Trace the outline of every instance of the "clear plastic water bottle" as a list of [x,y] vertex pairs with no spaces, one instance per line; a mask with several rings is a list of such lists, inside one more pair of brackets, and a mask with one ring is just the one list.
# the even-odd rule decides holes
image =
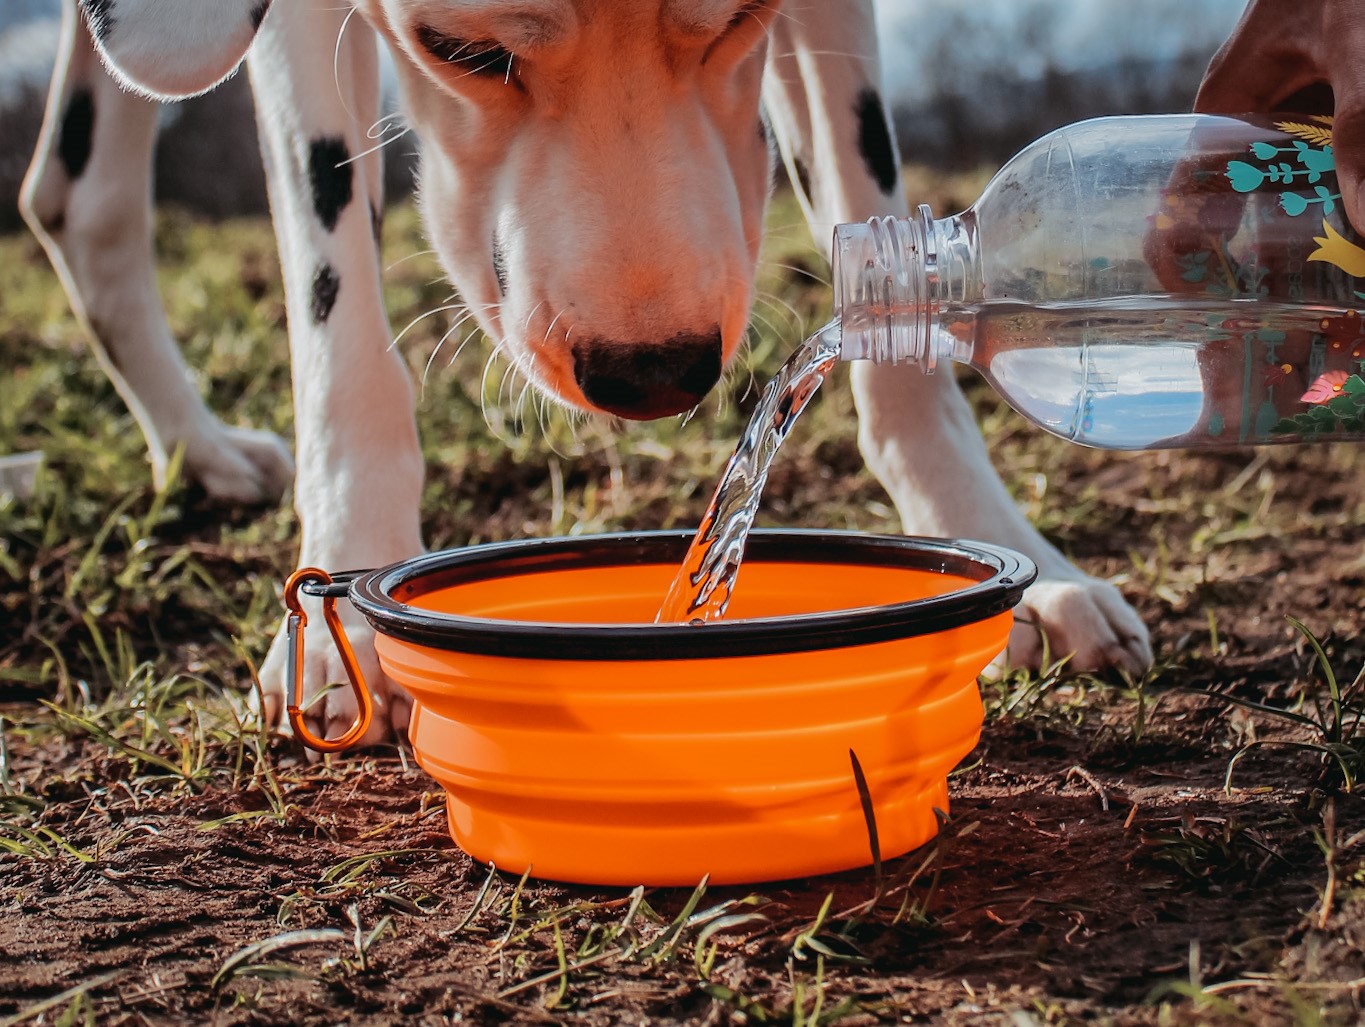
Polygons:
[[1166,115],[1096,119],[1060,129],[1029,146],[1000,170],[973,208],[936,220],[927,206],[911,217],[838,226],[834,242],[835,299],[842,358],[915,363],[929,373],[946,359],[970,364],[1031,422],[1068,440],[1105,448],[1217,447],[1312,440],[1365,439],[1365,249],[1345,219],[1334,170],[1330,117]]

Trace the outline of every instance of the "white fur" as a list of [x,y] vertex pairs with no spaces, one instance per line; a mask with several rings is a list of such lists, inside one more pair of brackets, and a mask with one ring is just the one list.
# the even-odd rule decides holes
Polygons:
[[110,14],[110,28],[96,44],[121,83],[138,92],[163,99],[182,98],[207,91],[233,73],[240,64],[256,33],[251,19],[259,0],[202,0],[191,4],[181,0],[118,0]]
[[[760,91],[789,169],[803,161],[814,183],[806,215],[822,243],[835,223],[908,212],[898,184],[883,192],[859,153],[854,100],[881,79],[871,4],[802,0],[755,8],[730,27],[741,0],[359,0],[357,17],[344,5],[281,0],[268,16],[247,60],[258,107],[288,307],[297,437],[294,500],[302,526],[301,564],[336,569],[388,563],[420,552],[418,513],[422,476],[410,381],[390,344],[368,211],[382,196],[378,156],[354,159],[353,197],[331,230],[318,221],[307,181],[309,140],[340,138],[352,156],[371,148],[364,131],[377,117],[376,34],[395,52],[408,119],[423,142],[421,208],[440,260],[485,330],[543,390],[568,405],[591,408],[575,377],[575,346],[619,347],[719,329],[727,359],[736,350],[747,319],[770,170],[768,148],[758,131]],[[112,374],[147,434],[157,468],[171,445],[188,445],[193,474],[225,499],[260,498],[282,490],[283,455],[270,438],[222,427],[189,388],[151,286],[145,168],[152,135],[150,107],[119,92],[94,63],[87,36],[68,20],[69,54],[54,82],[47,127],[25,194],[26,209],[104,351],[120,355]],[[1010,650],[1018,661],[1038,661],[1044,631],[1054,655],[1074,652],[1077,667],[1143,670],[1152,660],[1145,627],[1112,587],[1078,572],[1026,522],[995,475],[969,409],[949,374],[926,378],[913,369],[858,367],[853,374],[863,452],[891,495],[908,532],[985,538],[1018,548],[1039,562],[1043,578],[1028,594]],[[141,87],[162,94],[198,91],[228,73],[246,46],[241,27],[254,4],[242,1],[116,0],[106,59]],[[52,156],[55,124],[72,90],[84,83],[96,92],[95,163],[102,171],[68,183]],[[422,44],[423,31],[469,40],[496,40],[513,53],[513,72],[501,81],[434,57]],[[350,631],[382,709],[373,738],[406,724],[407,698],[380,676],[366,629],[351,616]],[[307,642],[307,694],[342,676],[329,640],[315,631]],[[340,279],[336,308],[321,325],[310,314],[313,278],[325,263]],[[355,712],[348,691],[333,690],[309,717],[335,735]],[[277,718],[285,692],[282,639],[262,668],[269,715]],[[491,256],[496,239],[505,261],[507,292],[502,296]],[[187,23],[208,8],[221,35]],[[40,230],[64,211],[62,231]]]

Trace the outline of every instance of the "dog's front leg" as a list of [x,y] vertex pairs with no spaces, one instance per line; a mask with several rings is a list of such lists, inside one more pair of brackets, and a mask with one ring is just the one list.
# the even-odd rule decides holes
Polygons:
[[[970,409],[949,372],[926,377],[917,367],[857,364],[852,371],[862,452],[894,501],[907,533],[975,537],[1017,548],[1038,562],[1041,577],[1026,595],[1009,648],[1012,662],[1038,665],[1045,633],[1054,657],[1074,652],[1073,669],[1092,669],[1113,666],[1140,673],[1152,662],[1147,628],[1112,585],[1079,572],[1026,521],[994,471]],[[877,43],[872,2],[830,3],[825,0],[788,0],[775,24],[763,99],[816,239],[827,246],[834,224],[885,215],[907,216],[908,209],[900,181],[898,156],[881,96]]]
[[205,406],[171,334],[157,290],[152,256],[151,163],[158,104],[125,91],[101,65],[85,18],[71,0],[63,5],[62,42],[51,86],[43,130],[21,193],[20,210],[47,252],[102,366],[133,414],[146,437],[156,485],[163,486],[174,451],[183,446],[183,477],[201,485],[211,499],[226,503],[275,502],[286,490],[293,470],[290,455],[281,441],[269,432],[225,425]]
[[[378,153],[360,157],[371,145],[365,136],[378,114],[377,41],[370,27],[343,5],[281,3],[270,10],[248,60],[260,126],[287,301],[296,427],[296,506],[302,529],[300,565],[335,570],[386,564],[420,552],[419,506],[423,473],[409,375],[392,343],[382,303],[376,233],[382,196]],[[371,741],[406,727],[407,697],[379,676],[369,628],[353,614],[346,624],[378,703]],[[305,655],[305,698],[313,697],[329,683],[346,679],[314,606]],[[309,710],[308,721],[334,736],[348,726],[356,709],[348,689],[331,690]],[[278,637],[261,674],[270,716],[278,717],[285,689],[286,649]]]

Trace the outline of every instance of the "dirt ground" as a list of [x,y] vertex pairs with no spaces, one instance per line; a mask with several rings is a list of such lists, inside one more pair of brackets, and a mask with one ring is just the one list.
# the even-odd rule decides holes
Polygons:
[[[750,888],[633,891],[523,882],[472,863],[448,839],[439,789],[393,746],[310,765],[290,741],[239,728],[250,661],[259,660],[273,623],[277,582],[293,556],[288,512],[205,512],[184,489],[159,497],[150,489],[116,402],[87,368],[78,341],[52,328],[61,299],[47,294],[0,323],[0,357],[40,384],[48,366],[32,347],[60,354],[50,379],[77,393],[70,409],[34,385],[21,415],[0,415],[0,443],[48,449],[53,473],[34,500],[0,505],[0,1024],[147,1023],[1001,1024],[1365,1023],[1365,805],[1351,776],[1365,771],[1365,695],[1349,686],[1365,663],[1365,498],[1359,449],[1326,445],[1212,455],[1095,453],[1041,439],[976,383],[970,391],[1009,486],[1041,528],[1089,571],[1114,578],[1153,626],[1159,665],[1144,682],[1089,678],[1058,668],[982,684],[988,712],[980,744],[951,778],[952,813],[939,840],[882,868]],[[690,464],[677,440],[589,441],[562,459],[531,444],[429,450],[428,530],[434,545],[589,528],[696,523],[709,479],[752,395],[732,381],[733,406],[710,428],[712,447]],[[779,461],[765,501],[765,523],[892,528],[892,512],[859,463],[845,384],[837,382]],[[262,226],[248,228],[223,286],[269,325],[279,283],[242,274],[270,244]],[[1292,615],[1310,630],[1345,694],[1336,710],[1314,644],[1286,620]],[[797,307],[814,287],[790,269],[778,288]],[[269,398],[250,398],[242,416],[269,422]],[[104,429],[80,418],[87,405],[116,423]],[[26,242],[4,252],[40,267]]]

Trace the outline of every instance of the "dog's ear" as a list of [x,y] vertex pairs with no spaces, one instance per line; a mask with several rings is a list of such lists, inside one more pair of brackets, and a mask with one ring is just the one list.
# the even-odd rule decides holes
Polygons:
[[178,99],[207,91],[232,74],[242,61],[269,7],[270,0],[79,0],[96,45],[115,78],[133,90],[159,99]]

